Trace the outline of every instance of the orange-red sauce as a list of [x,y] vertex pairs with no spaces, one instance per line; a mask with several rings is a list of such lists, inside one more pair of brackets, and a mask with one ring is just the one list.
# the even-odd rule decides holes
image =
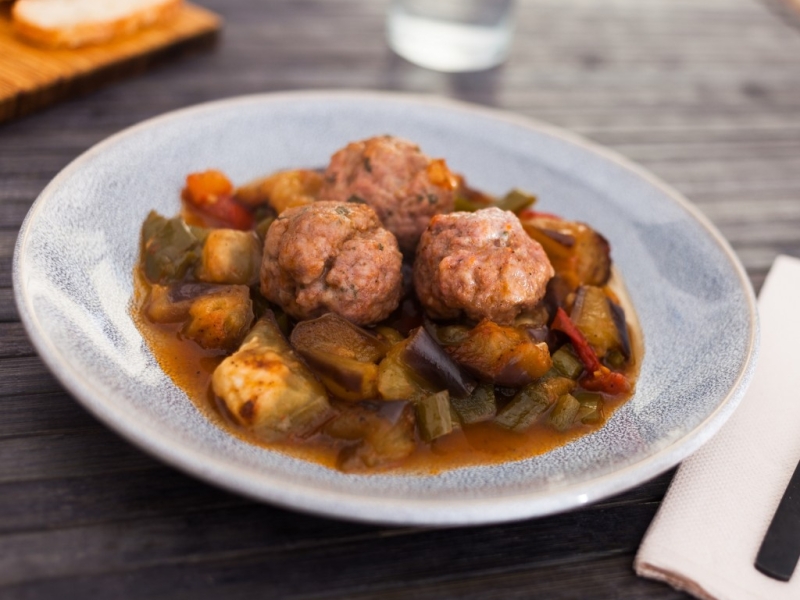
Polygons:
[[[179,333],[180,325],[167,325],[151,323],[143,314],[143,306],[149,291],[149,285],[137,267],[134,275],[136,291],[132,313],[139,329],[164,372],[181,388],[204,415],[217,425],[247,442],[336,469],[338,454],[345,444],[321,433],[304,440],[263,441],[239,426],[220,409],[211,390],[211,376],[215,368],[226,356],[219,351],[204,350],[190,340],[182,339]],[[370,469],[370,472],[395,471],[434,473],[454,468],[472,465],[486,465],[518,460],[545,453],[602,427],[613,412],[626,401],[628,397],[607,397],[603,404],[604,420],[592,425],[576,424],[564,432],[559,432],[544,422],[536,423],[523,433],[512,432],[490,422],[472,424],[434,441],[430,444],[420,441],[412,454],[398,463]],[[642,353],[640,339],[635,323],[630,323],[633,357],[626,374],[635,382]],[[634,315],[624,293],[619,293],[630,320]]]

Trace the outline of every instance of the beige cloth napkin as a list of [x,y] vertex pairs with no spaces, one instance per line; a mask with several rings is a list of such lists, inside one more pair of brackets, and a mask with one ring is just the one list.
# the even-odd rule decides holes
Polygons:
[[700,598],[725,600],[752,599],[776,600],[800,598],[800,565],[789,583],[779,582],[760,573],[753,565],[764,535],[800,457],[800,259],[781,256],[775,262],[760,294],[761,352],[751,385],[737,410],[716,436],[682,464],[638,551],[634,566],[639,575],[665,581]]

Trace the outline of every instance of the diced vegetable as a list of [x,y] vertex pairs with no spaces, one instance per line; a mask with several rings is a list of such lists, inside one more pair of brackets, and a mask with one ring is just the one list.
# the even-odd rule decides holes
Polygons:
[[341,450],[338,459],[338,467],[346,471],[353,471],[387,464],[403,459],[414,451],[416,444],[414,409],[409,402],[384,402],[376,403],[364,402],[339,406],[339,414],[325,425],[324,431],[328,435],[337,439],[355,442]]
[[409,341],[405,340],[394,345],[380,363],[378,369],[378,391],[383,400],[406,400],[414,398],[421,394],[429,394],[433,389],[433,385],[425,380],[406,363],[404,357]]
[[576,381],[583,371],[583,365],[580,360],[576,357],[570,344],[566,344],[556,351],[552,356],[553,367],[561,374]]
[[576,418],[585,424],[594,424],[600,422],[604,419],[603,408],[604,402],[601,394],[590,392],[578,392],[573,395],[580,403],[580,408]]
[[244,204],[251,207],[267,204],[279,214],[288,208],[308,204],[315,201],[323,183],[323,176],[316,171],[305,169],[297,169],[277,172],[265,178],[259,179],[236,190],[235,198]]
[[504,327],[485,319],[471,330],[466,338],[459,344],[445,347],[455,361],[483,380],[495,382],[499,385],[514,387],[520,387],[544,375],[550,368],[552,363],[547,345],[543,343],[534,343],[523,330],[511,327]]
[[404,348],[402,356],[403,361],[423,379],[432,383],[439,389],[445,388],[455,397],[468,397],[476,385],[475,380],[463,371],[432,337],[427,332],[424,328],[420,327],[412,331]]
[[445,390],[419,399],[415,404],[417,424],[421,437],[426,441],[430,442],[439,437],[449,434],[453,429],[450,406],[449,393]]
[[151,283],[162,284],[182,279],[187,273],[198,261],[201,250],[201,238],[196,234],[197,229],[188,227],[179,217],[168,219],[151,210],[142,227],[142,239],[144,274]]
[[372,362],[363,362],[328,352],[304,349],[306,350],[298,350],[314,373],[318,375],[325,387],[335,396],[347,401],[359,401],[377,398],[378,367]]
[[406,339],[400,332],[390,327],[383,326],[379,326],[374,329],[377,335],[390,346],[400,342]]
[[563,432],[567,430],[571,426],[577,415],[581,405],[579,401],[573,396],[567,393],[559,397],[550,414],[549,419],[549,423],[556,429]]
[[254,317],[249,291],[246,286],[220,286],[217,290],[200,296],[192,301],[188,311],[189,318],[181,331],[182,335],[193,340],[202,347],[208,349],[221,349],[230,351],[237,346],[249,329]]
[[266,441],[287,434],[299,436],[308,435],[333,415],[325,390],[309,370],[298,358],[280,331],[270,312],[258,321],[245,339],[241,347],[219,365],[212,375],[213,392],[219,397],[234,420]]
[[258,282],[261,259],[261,247],[255,233],[229,229],[212,229],[207,235],[202,251],[201,263],[196,273],[198,279],[205,282],[250,285],[254,285]]
[[495,422],[505,428],[520,432],[526,430],[544,413],[554,404],[559,397],[572,391],[576,385],[573,380],[563,377],[551,377],[528,385],[519,391],[510,403],[503,408],[496,417]]
[[631,344],[624,309],[618,304],[609,298],[609,306],[610,304],[613,319],[620,337],[620,346],[618,349],[626,361],[630,360],[632,355],[631,350]]
[[516,213],[533,205],[537,200],[536,196],[535,196],[516,189],[510,191],[501,199],[495,204],[498,208]]
[[621,335],[613,315],[610,300],[600,287],[584,285],[578,288],[576,297],[570,318],[586,339],[599,358],[603,358],[610,350],[620,349],[622,345]]
[[551,326],[553,330],[561,331],[569,337],[578,356],[584,364],[588,374],[581,380],[581,385],[588,390],[605,392],[611,394],[628,393],[631,388],[630,383],[623,373],[613,372],[599,362],[598,358],[582,334],[572,322],[562,308],[558,308],[553,322]]
[[203,172],[193,173],[188,176],[182,196],[186,203],[195,210],[209,217],[219,226],[242,230],[252,229],[254,223],[253,214],[236,201],[233,197],[233,186],[229,179],[219,170],[208,170]]
[[294,347],[303,354],[309,351],[315,351],[332,354],[362,362],[377,363],[385,356],[390,347],[389,343],[366,330],[351,323],[342,317],[334,313],[328,313],[318,318],[298,323],[291,335],[291,342]]
[[477,386],[469,397],[463,398],[450,398],[450,404],[460,423],[466,425],[473,423],[494,419],[497,409],[494,386],[490,384],[482,384]]
[[611,271],[610,247],[606,239],[587,225],[532,211],[523,211],[519,216],[524,229],[534,239],[542,245],[557,275],[561,276],[573,290],[582,284],[595,285],[603,285],[608,281]]

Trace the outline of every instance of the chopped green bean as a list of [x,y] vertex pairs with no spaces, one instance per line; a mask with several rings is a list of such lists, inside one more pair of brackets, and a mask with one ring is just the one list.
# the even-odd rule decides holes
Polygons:
[[454,211],[459,212],[474,212],[480,209],[485,207],[459,194],[455,196]]
[[511,211],[516,213],[534,204],[537,200],[536,196],[514,189],[509,192],[501,199],[497,202],[496,206],[501,209]]
[[571,344],[567,344],[558,349],[552,356],[553,367],[563,375],[571,379],[575,380],[579,377],[583,370],[583,365],[580,360],[576,357],[572,348]]
[[558,376],[547,379],[541,379],[522,388],[508,405],[501,410],[495,420],[500,426],[516,431],[523,431],[529,427],[556,401],[558,397],[571,391],[576,383],[570,379]]
[[451,398],[450,403],[456,414],[459,421],[465,425],[482,421],[489,420],[495,417],[497,408],[494,390],[494,386],[490,384],[481,384],[475,388],[471,395],[465,398]]
[[575,394],[575,398],[580,402],[580,407],[576,418],[585,424],[594,424],[600,422],[604,419],[603,408],[603,398],[601,394],[590,392],[580,392]]
[[453,425],[448,391],[445,390],[419,399],[416,403],[416,412],[417,422],[421,436],[424,440],[429,442],[439,437],[449,434],[453,429]]
[[559,431],[566,431],[572,424],[576,417],[581,406],[581,404],[575,397],[570,394],[563,394],[558,399],[550,414],[549,421],[552,426]]

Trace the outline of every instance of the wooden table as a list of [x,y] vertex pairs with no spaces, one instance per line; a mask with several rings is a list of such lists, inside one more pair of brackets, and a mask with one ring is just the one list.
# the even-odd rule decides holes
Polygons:
[[184,476],[128,445],[92,418],[64,391],[38,360],[16,316],[11,289],[11,259],[15,237],[29,206],[48,181],[73,158],[103,138],[145,118],[194,103],[243,93],[306,88],[373,88],[437,94],[500,107],[575,130],[638,161],[686,194],[727,236],[758,288],[777,253],[800,255],[800,27],[758,0],[522,0],[513,55],[505,67],[481,74],[450,76],[423,70],[394,57],[385,45],[382,24],[385,0],[207,0],[200,3],[224,15],[227,24],[217,51],[160,67],[157,71],[0,127],[0,598],[179,597],[414,598],[683,598],[665,585],[637,578],[631,568],[634,553],[670,482],[672,472],[622,495],[567,514],[497,526],[441,530],[376,527],[317,518],[247,501]]

